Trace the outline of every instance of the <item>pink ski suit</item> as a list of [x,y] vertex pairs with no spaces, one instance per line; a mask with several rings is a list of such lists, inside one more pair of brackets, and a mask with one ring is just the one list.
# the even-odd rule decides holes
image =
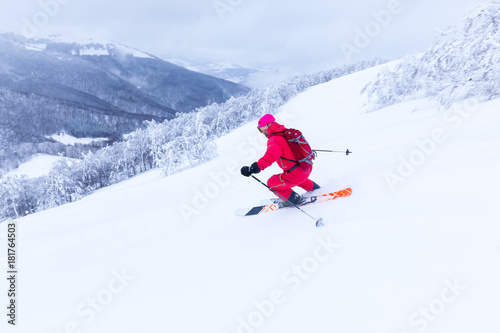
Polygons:
[[263,157],[258,160],[257,164],[260,170],[264,170],[275,162],[276,162],[284,172],[270,177],[267,182],[267,185],[283,198],[288,199],[292,193],[292,187],[297,186],[301,187],[306,191],[312,191],[314,186],[313,182],[308,178],[312,170],[312,165],[308,165],[304,167],[299,166],[295,161],[295,158],[284,136],[272,135],[279,132],[284,132],[287,128],[274,121],[267,130],[268,135],[267,150]]

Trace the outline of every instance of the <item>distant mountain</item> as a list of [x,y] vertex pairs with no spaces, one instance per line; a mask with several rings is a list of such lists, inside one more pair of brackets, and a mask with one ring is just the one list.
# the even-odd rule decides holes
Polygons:
[[0,149],[0,169],[4,160],[9,158],[9,152],[14,153],[20,143],[36,144],[49,140],[45,137],[61,131],[77,137],[119,137],[142,126],[145,120],[161,121],[174,118],[178,112],[183,113],[214,103],[222,103],[230,98],[245,95],[251,89],[238,84],[192,71],[162,60],[154,56],[115,42],[64,42],[55,37],[47,39],[28,39],[12,33],[0,33]]
[[253,88],[262,89],[275,85],[298,76],[304,75],[304,73],[294,70],[285,68],[255,67],[248,67],[230,63],[221,63],[197,60],[171,59],[167,61],[183,67],[189,70],[194,71],[216,77]]
[[216,63],[204,61],[192,61],[177,59],[168,59],[168,61],[192,71],[194,71],[212,76],[247,86],[249,86],[250,79],[253,74],[260,72],[260,69],[246,67],[229,63]]
[[[172,119],[177,112],[186,112],[213,103],[221,103],[233,96],[239,96],[247,93],[250,89],[237,84],[191,71],[160,59],[117,43],[102,44],[98,43],[83,44],[62,42],[56,40],[42,39],[34,40],[11,34],[0,34],[0,93],[5,97],[0,103],[2,122],[16,123],[16,119],[23,118],[23,112],[36,107],[37,111],[29,111],[38,120],[44,119],[48,122],[43,126],[35,124],[30,127],[37,130],[33,134],[53,134],[54,127],[76,136],[87,136],[111,134],[121,134],[135,128],[146,119]],[[85,130],[71,123],[75,118],[85,123]],[[10,105],[8,113],[4,108]],[[51,119],[55,123],[49,125]]]

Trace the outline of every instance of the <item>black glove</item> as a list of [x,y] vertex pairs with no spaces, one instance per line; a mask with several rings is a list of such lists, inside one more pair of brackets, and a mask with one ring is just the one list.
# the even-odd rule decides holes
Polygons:
[[261,171],[257,164],[257,162],[255,162],[249,167],[250,166],[245,166],[241,168],[241,174],[246,177],[249,177],[251,174],[258,173]]
[[249,166],[243,166],[241,169],[241,174],[246,177],[249,177],[251,175],[250,168]]

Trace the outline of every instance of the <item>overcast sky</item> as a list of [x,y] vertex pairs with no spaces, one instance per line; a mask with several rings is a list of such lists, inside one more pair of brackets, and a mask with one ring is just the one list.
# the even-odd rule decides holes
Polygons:
[[380,57],[398,58],[407,54],[425,50],[440,30],[444,30],[451,25],[461,25],[463,14],[472,7],[485,2],[476,0],[363,0],[332,1],[322,0],[186,0],[182,1],[140,0],[110,0],[1,0],[0,29],[25,34],[43,37],[52,33],[63,34],[71,38],[89,38],[108,39],[126,44],[165,59],[174,58],[228,62],[248,66],[284,69],[305,73],[330,68],[359,60]]

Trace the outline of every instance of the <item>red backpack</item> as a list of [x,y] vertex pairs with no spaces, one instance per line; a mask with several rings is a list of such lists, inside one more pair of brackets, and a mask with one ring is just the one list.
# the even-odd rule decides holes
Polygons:
[[286,139],[291,150],[296,160],[292,160],[281,157],[284,159],[292,162],[296,162],[298,164],[289,171],[293,170],[298,166],[305,166],[308,164],[312,165],[315,158],[316,154],[312,149],[303,135],[300,130],[290,128],[283,132],[279,132],[272,134],[282,136]]

